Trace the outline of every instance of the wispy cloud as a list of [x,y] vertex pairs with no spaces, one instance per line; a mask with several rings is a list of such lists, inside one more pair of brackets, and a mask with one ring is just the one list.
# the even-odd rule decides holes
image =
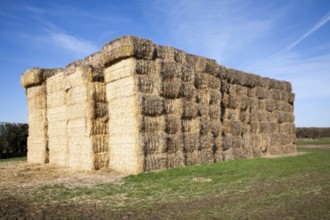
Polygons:
[[286,50],[290,50],[292,49],[300,43],[309,36],[315,32],[320,28],[326,24],[326,23],[330,21],[330,12],[329,12],[321,19],[310,29],[305,33],[297,40],[288,46],[287,45]]

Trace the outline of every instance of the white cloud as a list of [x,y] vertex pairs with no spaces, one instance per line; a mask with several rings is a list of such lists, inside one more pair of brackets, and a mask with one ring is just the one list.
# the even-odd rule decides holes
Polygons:
[[54,44],[54,46],[62,48],[70,52],[79,57],[86,56],[97,51],[98,49],[94,44],[90,42],[65,33],[63,32],[50,32],[49,34],[50,42]]

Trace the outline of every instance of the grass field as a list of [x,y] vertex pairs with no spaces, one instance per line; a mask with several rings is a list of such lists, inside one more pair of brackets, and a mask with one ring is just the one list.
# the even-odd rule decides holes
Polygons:
[[319,138],[315,139],[297,139],[296,144],[299,145],[330,145],[330,138]]
[[81,187],[69,187],[62,184],[49,184],[36,187],[28,190],[20,189],[16,195],[8,194],[0,196],[0,204],[6,204],[7,209],[0,208],[0,216],[19,216],[31,218],[61,217],[65,219],[69,218],[140,219],[274,219],[330,219],[330,150],[310,152],[304,155],[275,158],[262,158],[232,161],[184,168],[178,168],[126,177],[115,183],[106,183]]

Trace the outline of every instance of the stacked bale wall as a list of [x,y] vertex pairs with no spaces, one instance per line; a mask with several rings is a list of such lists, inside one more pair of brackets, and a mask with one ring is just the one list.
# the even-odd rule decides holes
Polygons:
[[[266,78],[226,68],[207,58],[191,55],[173,48],[156,45],[150,41],[134,37],[127,36],[115,40],[105,45],[101,52],[92,55],[69,65],[60,73],[37,84],[47,90],[45,105],[39,105],[37,109],[46,109],[42,115],[44,122],[38,121],[38,128],[30,131],[31,138],[40,134],[40,140],[45,140],[44,151],[50,150],[50,162],[81,169],[98,169],[105,167],[124,172],[133,173],[182,166],[261,156],[269,154],[287,154],[295,151],[295,131],[293,109],[294,96],[290,83]],[[34,110],[29,108],[29,117],[33,127]],[[47,133],[37,133],[39,127],[44,127]],[[30,141],[31,151],[38,151]],[[31,85],[26,83],[28,93]],[[28,100],[33,96],[28,95]]]

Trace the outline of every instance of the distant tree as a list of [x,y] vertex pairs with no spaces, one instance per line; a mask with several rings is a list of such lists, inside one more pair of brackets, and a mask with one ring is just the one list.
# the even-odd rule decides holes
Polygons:
[[6,153],[7,156],[13,155],[11,156],[25,155],[27,150],[27,148],[28,124],[14,123],[0,123],[0,157],[4,155]]

